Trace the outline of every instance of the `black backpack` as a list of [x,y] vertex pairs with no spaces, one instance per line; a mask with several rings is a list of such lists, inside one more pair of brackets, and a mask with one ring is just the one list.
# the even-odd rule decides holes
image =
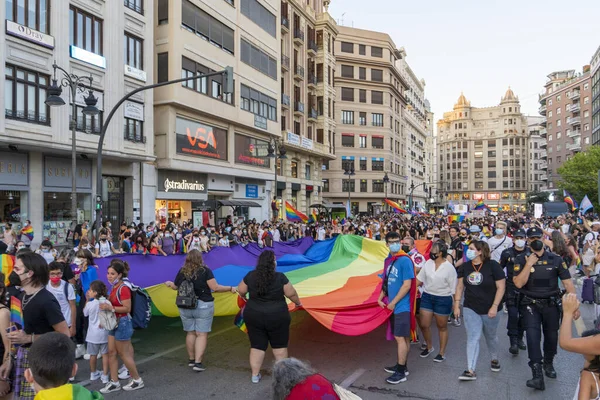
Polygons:
[[179,286],[177,290],[176,304],[178,308],[192,309],[196,309],[198,299],[196,295],[193,281],[185,278]]

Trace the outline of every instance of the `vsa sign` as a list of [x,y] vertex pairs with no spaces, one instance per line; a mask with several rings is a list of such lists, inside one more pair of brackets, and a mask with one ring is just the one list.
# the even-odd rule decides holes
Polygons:
[[227,160],[227,131],[223,129],[204,124],[181,117],[177,117],[176,122],[176,149],[177,153],[191,156],[203,157],[223,160]]

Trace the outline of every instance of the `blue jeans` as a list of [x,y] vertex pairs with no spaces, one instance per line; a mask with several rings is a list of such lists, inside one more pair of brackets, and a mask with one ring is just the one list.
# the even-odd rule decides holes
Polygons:
[[463,310],[463,315],[467,336],[467,354],[468,370],[475,371],[479,352],[481,335],[484,335],[488,349],[491,355],[491,360],[498,360],[498,344],[497,329],[499,322],[499,317],[491,318],[486,315],[479,315],[472,310],[465,307]]

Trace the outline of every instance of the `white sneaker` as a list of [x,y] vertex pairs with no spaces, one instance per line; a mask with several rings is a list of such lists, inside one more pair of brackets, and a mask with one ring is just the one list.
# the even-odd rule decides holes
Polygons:
[[90,354],[87,353],[83,355],[83,359],[85,360],[89,360],[90,358]]
[[110,380],[109,375],[107,375],[101,374],[101,375],[100,379],[103,384],[107,384],[109,381]]
[[128,391],[132,391],[140,389],[144,387],[144,383],[142,379],[138,378],[137,380],[133,379],[131,379],[129,383],[123,387],[123,390]]
[[127,368],[124,368],[119,370],[118,378],[121,380],[125,380],[130,378],[130,376],[129,372]]
[[117,382],[109,381],[105,386],[104,388],[100,389],[100,392],[104,394],[106,394],[117,391],[121,390],[121,386],[119,382]]
[[76,359],[82,358],[86,352],[85,345],[81,344],[79,344],[76,346],[76,350],[75,355]]
[[[95,381],[101,378],[102,374],[100,371],[90,372],[90,381]],[[103,382],[106,383],[108,382]]]
[[258,384],[260,382],[261,378],[261,374],[259,372],[259,374],[255,376],[253,375],[251,380],[253,384]]
[[118,371],[119,374],[123,372],[123,371],[127,371],[127,369],[125,365],[123,364],[122,364]]

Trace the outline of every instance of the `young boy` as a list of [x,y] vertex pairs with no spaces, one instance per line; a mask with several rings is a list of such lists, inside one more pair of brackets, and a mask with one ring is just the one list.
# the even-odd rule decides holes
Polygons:
[[72,285],[62,280],[63,274],[63,265],[58,262],[51,262],[48,267],[49,273],[49,281],[46,288],[57,300],[61,308],[62,313],[69,328],[71,337],[74,337],[76,333],[76,297],[74,289]]
[[77,367],[75,356],[75,344],[64,334],[57,332],[51,332],[40,336],[34,342],[31,346],[28,354],[29,368],[25,370],[25,378],[33,387],[36,393],[35,400],[65,399],[82,400],[98,400],[104,398],[99,392],[91,392],[82,386],[68,384],[69,378],[76,375]]

